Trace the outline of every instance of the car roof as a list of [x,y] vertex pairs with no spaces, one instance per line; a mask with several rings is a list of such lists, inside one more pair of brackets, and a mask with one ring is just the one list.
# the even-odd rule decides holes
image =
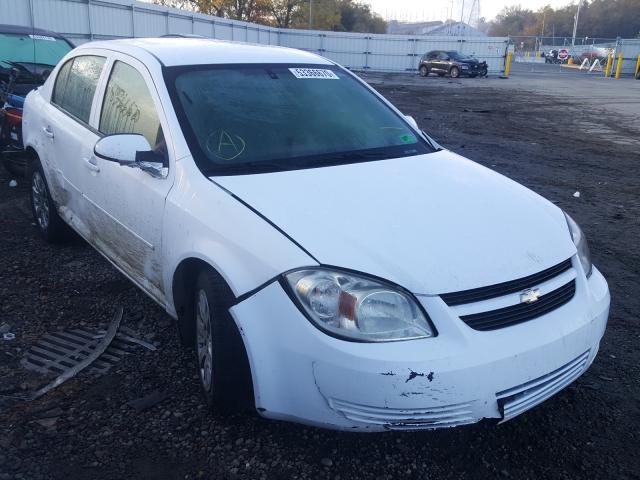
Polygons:
[[283,47],[218,40],[206,38],[179,38],[158,37],[154,38],[141,38],[91,42],[81,45],[78,49],[93,48],[104,48],[134,55],[141,50],[148,52],[165,66],[220,64],[273,63],[312,64],[321,64],[330,65],[334,63],[327,59],[309,52]]
[[52,37],[66,40],[62,35],[56,32],[44,29],[29,27],[31,26],[24,26],[14,25],[0,24],[0,33],[8,34],[29,35],[27,34],[40,35],[44,35]]

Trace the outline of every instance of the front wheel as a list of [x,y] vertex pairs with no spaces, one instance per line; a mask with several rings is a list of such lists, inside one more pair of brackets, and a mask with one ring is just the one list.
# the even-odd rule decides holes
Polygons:
[[451,78],[457,78],[460,76],[460,72],[459,68],[454,66],[450,70],[450,74]]
[[40,234],[48,242],[53,243],[68,239],[70,229],[58,214],[55,204],[51,196],[42,167],[37,160],[30,176],[30,198],[31,208],[34,220]]
[[206,270],[199,274],[195,285],[192,310],[195,326],[196,368],[206,403],[212,410],[227,412],[242,410],[253,405],[253,401],[250,369],[244,345],[235,323],[228,310],[231,304],[231,295],[224,281],[212,271]]
[[426,65],[422,65],[419,69],[419,72],[420,76],[425,77],[427,77],[429,74],[429,70],[427,66]]

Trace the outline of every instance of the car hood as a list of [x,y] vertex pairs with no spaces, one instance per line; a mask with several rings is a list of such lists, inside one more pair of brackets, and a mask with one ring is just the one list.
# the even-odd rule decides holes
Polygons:
[[448,151],[441,151],[431,154],[388,160],[266,174],[218,177],[211,178],[267,218],[302,246],[322,264],[351,269],[381,277],[398,284],[417,294],[438,294],[486,286],[531,275],[563,261],[575,253],[564,215],[560,209],[533,192],[501,175]]

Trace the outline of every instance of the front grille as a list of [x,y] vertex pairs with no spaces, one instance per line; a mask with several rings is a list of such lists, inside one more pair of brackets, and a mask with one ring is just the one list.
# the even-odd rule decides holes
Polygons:
[[493,330],[518,324],[543,315],[552,311],[570,301],[573,297],[575,293],[575,279],[552,291],[539,297],[537,301],[533,303],[522,303],[495,310],[462,316],[460,318],[469,326],[474,329],[484,331]]
[[403,409],[367,406],[330,398],[329,403],[330,407],[339,412],[347,418],[355,422],[383,427],[390,430],[426,430],[440,428],[448,428],[471,423],[478,421],[473,415],[470,403],[465,403],[419,409],[413,408]]
[[478,288],[456,292],[441,294],[440,296],[447,305],[453,306],[485,300],[502,296],[536,286],[555,277],[571,268],[571,260],[569,259],[548,269],[526,277],[485,287]]
[[590,351],[586,351],[581,355],[567,364],[548,374],[520,385],[498,393],[496,395],[500,409],[503,415],[503,421],[506,421],[534,407],[558,392],[571,383],[576,379],[585,371],[588,366],[589,355]]

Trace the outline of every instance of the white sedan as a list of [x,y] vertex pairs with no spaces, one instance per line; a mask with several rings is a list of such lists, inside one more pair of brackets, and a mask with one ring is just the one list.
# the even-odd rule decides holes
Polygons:
[[339,429],[402,430],[458,426],[486,419],[507,420],[543,401],[579,377],[594,360],[608,319],[610,297],[605,279],[591,263],[586,240],[578,225],[558,207],[513,181],[440,147],[388,102],[349,71],[324,58],[299,50],[196,39],[169,38],[89,42],[67,54],[43,86],[27,96],[24,117],[24,142],[32,161],[31,200],[36,225],[47,240],[61,240],[70,226],[176,319],[184,343],[195,348],[199,375],[207,403],[219,409],[250,402],[262,416]]

